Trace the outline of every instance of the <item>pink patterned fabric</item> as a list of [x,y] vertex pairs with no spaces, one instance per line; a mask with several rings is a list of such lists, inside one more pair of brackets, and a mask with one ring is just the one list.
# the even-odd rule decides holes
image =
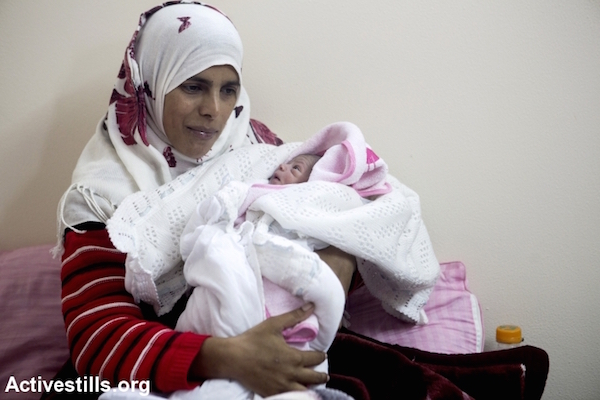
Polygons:
[[[278,146],[284,142],[272,132],[266,125],[259,121],[254,119],[250,119],[250,125],[253,131],[256,138],[260,140],[260,143],[272,144]],[[236,113],[238,112],[236,108]]]
[[352,293],[348,300],[346,309],[349,314],[349,329],[353,331],[384,342],[439,353],[453,354],[458,353],[471,353],[483,351],[483,331],[481,314],[476,297],[468,290],[465,265],[459,262],[440,263],[441,274],[424,308],[429,318],[429,323],[424,325],[414,325],[403,322],[387,314],[383,309],[377,299],[370,295],[365,286]]
[[[61,298],[60,261],[52,258],[50,253],[51,245],[41,245],[0,252],[0,313],[2,320],[0,327],[0,388],[2,388],[2,399],[12,396],[3,392],[10,377],[14,376],[17,382],[39,376],[49,381],[69,357],[69,352],[61,309]],[[40,393],[27,392],[15,395],[19,400],[39,399]]]

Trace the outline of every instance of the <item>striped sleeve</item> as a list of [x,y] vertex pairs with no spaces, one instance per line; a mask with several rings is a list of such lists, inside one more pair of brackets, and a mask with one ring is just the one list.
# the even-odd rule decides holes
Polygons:
[[120,381],[150,380],[153,390],[168,392],[183,389],[191,389],[200,382],[188,382],[188,370],[207,336],[175,331],[159,323],[146,320],[133,298],[125,289],[125,255],[114,248],[105,229],[77,233],[69,231],[65,237],[65,252],[63,256],[61,277],[62,281],[62,310],[73,364],[80,375],[97,375],[115,385]]

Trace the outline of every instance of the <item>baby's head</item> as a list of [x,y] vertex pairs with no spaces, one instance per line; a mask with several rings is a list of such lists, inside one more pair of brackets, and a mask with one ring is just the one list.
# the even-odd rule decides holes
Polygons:
[[269,180],[269,184],[280,185],[301,183],[308,181],[309,177],[314,166],[320,157],[316,155],[307,154],[303,154],[295,157],[289,161],[280,165]]

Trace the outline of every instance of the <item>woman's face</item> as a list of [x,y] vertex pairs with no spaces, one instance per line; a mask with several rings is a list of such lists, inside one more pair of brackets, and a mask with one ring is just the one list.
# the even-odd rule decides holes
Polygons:
[[203,157],[211,148],[222,132],[230,115],[234,109],[241,86],[238,76],[232,66],[225,65],[211,67],[188,79],[165,96],[163,116],[163,126],[166,134],[172,146],[183,155],[197,159]]

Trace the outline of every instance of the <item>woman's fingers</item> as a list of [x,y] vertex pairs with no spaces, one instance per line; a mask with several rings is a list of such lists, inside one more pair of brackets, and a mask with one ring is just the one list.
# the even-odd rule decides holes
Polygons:
[[326,360],[326,353],[322,352],[314,351],[303,351],[303,360],[302,365],[305,367],[311,368],[316,366],[320,364]]
[[[265,323],[270,323],[279,336],[283,330],[294,326],[309,317],[313,312],[315,307],[313,303],[306,303],[300,308],[291,311],[268,319]],[[300,351],[296,350],[301,356],[301,366],[310,368],[320,364],[326,359],[326,355],[324,352],[312,351]],[[319,380],[318,384],[323,379],[327,379],[327,374],[322,374],[321,378],[315,378],[316,375],[312,374],[313,378]]]
[[313,303],[307,303],[301,307],[301,308],[276,316],[272,317],[267,320],[272,324],[273,328],[280,332],[297,324],[301,322],[310,316],[314,310],[315,307]]
[[318,372],[311,368],[305,365],[304,369],[298,372],[296,379],[296,381],[306,386],[316,385],[321,384],[326,384],[329,380],[329,374],[322,372]]
[[252,372],[260,376],[260,379],[252,379],[252,383],[245,381],[247,387],[263,396],[294,390],[305,390],[308,386],[326,383],[330,377],[325,373],[316,371],[312,368],[322,363],[326,358],[326,353],[317,351],[301,351],[290,346],[285,342],[282,334],[283,330],[293,326],[309,317],[315,309],[313,303],[307,303],[303,307],[268,319],[240,336],[255,343],[252,347],[255,352],[253,356],[248,355],[248,359],[253,359],[252,366]]
[[328,382],[328,374],[312,369],[326,360],[326,353],[317,351],[302,351],[290,346],[285,342],[282,331],[306,319],[314,310],[314,305],[309,303],[301,308],[268,319],[238,336],[227,338],[218,338],[214,337],[206,339],[199,356],[195,362],[192,378],[220,378],[236,380],[250,390],[264,397],[288,391],[303,390],[312,385],[322,384]]

